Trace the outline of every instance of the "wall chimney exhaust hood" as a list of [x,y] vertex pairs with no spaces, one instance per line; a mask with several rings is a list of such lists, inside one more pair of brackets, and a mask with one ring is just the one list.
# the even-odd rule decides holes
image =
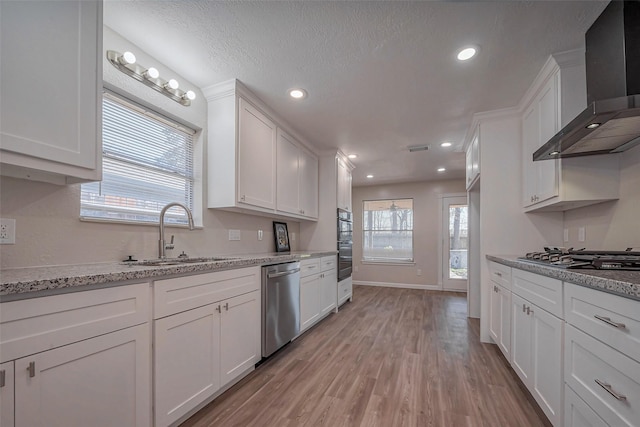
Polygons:
[[533,161],[542,160],[621,152],[640,144],[640,0],[615,1],[613,0],[605,9],[585,34],[587,95],[588,108],[569,123],[533,154]]

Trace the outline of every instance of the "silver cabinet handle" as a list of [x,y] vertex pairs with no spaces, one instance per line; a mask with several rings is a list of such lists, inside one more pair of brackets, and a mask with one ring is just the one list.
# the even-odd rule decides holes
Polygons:
[[605,382],[595,379],[595,382],[604,389],[616,399],[620,401],[624,401],[627,400],[626,396],[622,395],[618,393],[613,390],[611,385]]
[[498,272],[495,273],[498,277],[502,277],[502,273]]
[[28,367],[27,370],[29,373],[29,377],[32,378],[35,376],[35,362],[31,361],[33,362],[30,362]]
[[595,318],[605,323],[615,327],[617,328],[624,329],[627,327],[624,323],[620,323],[612,321],[609,317],[606,317],[598,315],[594,315]]
[[533,311],[533,309],[532,311],[528,305],[526,311],[528,316],[529,315],[534,312]]
[[527,311],[526,310],[526,304],[523,304],[522,309],[523,312]]
[[217,310],[220,314],[221,312],[221,307],[219,304],[216,308],[216,312]]
[[5,386],[6,378],[6,374],[5,370],[0,370],[0,388]]
[[227,302],[224,306],[226,311],[230,310],[229,309],[229,305]]

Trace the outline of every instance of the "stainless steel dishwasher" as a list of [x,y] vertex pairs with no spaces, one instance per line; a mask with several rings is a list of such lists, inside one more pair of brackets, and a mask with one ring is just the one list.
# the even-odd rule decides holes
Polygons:
[[299,334],[300,312],[300,262],[288,262],[262,267],[262,357],[268,357]]

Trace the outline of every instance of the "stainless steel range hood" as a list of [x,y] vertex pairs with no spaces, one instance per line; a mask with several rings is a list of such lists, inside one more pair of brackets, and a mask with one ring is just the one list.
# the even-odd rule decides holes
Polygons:
[[586,70],[588,107],[533,154],[533,161],[541,160],[621,152],[640,144],[640,1],[636,0],[611,1],[585,34],[586,48]]

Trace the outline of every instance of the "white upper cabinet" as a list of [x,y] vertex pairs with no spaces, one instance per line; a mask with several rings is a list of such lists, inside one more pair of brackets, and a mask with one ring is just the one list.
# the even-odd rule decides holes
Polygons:
[[476,182],[480,174],[480,145],[479,130],[476,128],[474,135],[466,150],[466,188],[468,189],[473,186]]
[[351,199],[352,189],[352,178],[351,169],[348,163],[339,157],[337,160],[337,200],[338,208],[346,210],[350,212],[352,211],[352,203]]
[[318,215],[318,158],[306,150],[292,137],[278,127],[277,138],[277,209],[280,213],[284,213],[316,219]]
[[318,159],[288,132],[279,128],[283,123],[268,107],[263,104],[236,79],[202,89],[208,101],[208,207],[240,211],[251,211],[303,219],[318,219]]
[[522,135],[523,205],[526,211],[562,211],[618,198],[619,178],[618,159],[617,155],[603,155],[564,159],[556,159],[533,161],[533,153],[558,132],[565,125],[579,114],[586,106],[586,90],[584,56],[582,51],[571,51],[551,56],[528,91],[523,100]]
[[1,170],[3,175],[62,184],[101,180],[101,152],[102,20],[102,1],[28,2],[0,2],[0,114]]

